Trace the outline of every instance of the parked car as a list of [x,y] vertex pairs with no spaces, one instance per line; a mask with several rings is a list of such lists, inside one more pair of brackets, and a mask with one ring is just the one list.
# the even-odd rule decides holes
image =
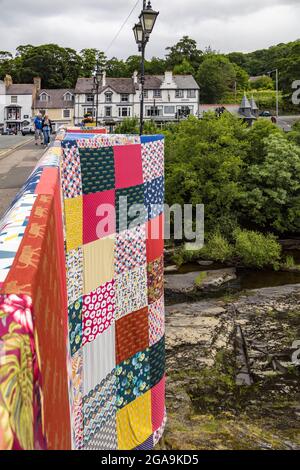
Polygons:
[[33,126],[25,126],[27,127],[23,127],[21,131],[21,132],[23,136],[27,135],[34,134],[34,130]]
[[272,117],[272,113],[269,111],[264,111],[262,112],[261,112],[259,116],[262,117],[266,117],[270,118]]

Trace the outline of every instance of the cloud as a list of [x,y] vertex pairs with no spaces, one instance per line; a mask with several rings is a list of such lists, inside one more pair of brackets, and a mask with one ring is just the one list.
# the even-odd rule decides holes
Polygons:
[[[164,56],[166,47],[172,45],[185,34],[196,39],[201,49],[209,45],[214,49],[226,52],[237,50],[249,51],[298,38],[300,10],[299,0],[253,0],[249,1],[233,0],[160,0],[152,0],[153,7],[161,12],[147,50],[148,56],[156,55]],[[19,44],[40,44],[52,42],[79,50],[88,47],[95,47],[105,51],[134,4],[136,0],[113,0],[109,1],[97,0],[53,0],[44,3],[39,0],[0,0],[0,50],[14,50]],[[109,50],[108,55],[125,58],[138,52],[133,38],[132,27],[137,18],[142,2],[138,6],[117,40]]]

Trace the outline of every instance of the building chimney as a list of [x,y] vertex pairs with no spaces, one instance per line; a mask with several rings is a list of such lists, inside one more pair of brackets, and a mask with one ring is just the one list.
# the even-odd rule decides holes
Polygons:
[[104,88],[106,85],[106,72],[104,69],[102,79],[102,87]]
[[11,75],[6,74],[4,80],[5,86],[8,87],[12,85],[13,83],[13,81]]
[[41,78],[39,77],[34,77],[33,81],[34,83],[36,93],[39,93],[41,89]]
[[133,80],[135,85],[139,84],[138,83],[138,72],[136,71],[134,71],[133,76]]
[[168,84],[172,84],[173,82],[173,75],[172,71],[166,71],[165,74],[165,83]]

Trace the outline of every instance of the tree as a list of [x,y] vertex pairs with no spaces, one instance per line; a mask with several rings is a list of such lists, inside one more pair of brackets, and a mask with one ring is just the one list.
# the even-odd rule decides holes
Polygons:
[[108,76],[111,77],[118,78],[123,77],[127,77],[128,73],[126,65],[124,61],[123,60],[119,60],[115,57],[112,58],[106,62],[106,71]]
[[251,88],[255,90],[263,90],[261,89],[268,90],[274,90],[274,83],[271,77],[269,76],[263,76],[259,78],[251,83]]
[[197,70],[201,61],[202,51],[198,49],[196,41],[192,39],[185,35],[178,43],[171,47],[167,47],[166,50],[169,51],[166,57],[167,67],[173,69],[177,65],[182,64],[184,60],[187,60],[192,66],[195,70]]
[[197,79],[201,89],[201,95],[203,103],[216,103],[221,102],[225,95],[233,91],[235,82],[237,78],[236,68],[226,57],[219,55],[212,55],[205,59],[200,66],[197,75]]
[[247,174],[244,185],[244,190],[241,199],[241,205],[243,209],[244,219],[256,226],[262,229],[271,228],[279,233],[285,233],[290,232],[297,233],[300,229],[300,147],[293,142],[289,142],[285,135],[279,134],[272,135],[264,142],[266,146],[266,157],[259,163],[247,166]]
[[106,64],[106,58],[104,52],[91,48],[87,48],[89,49],[84,49],[80,51],[81,65],[80,76],[83,77],[92,77],[93,74],[98,64],[102,67]]
[[174,75],[175,74],[182,75],[186,75],[190,74],[194,75],[195,71],[193,67],[188,61],[189,60],[184,59],[182,63],[180,65],[176,65],[173,70]]

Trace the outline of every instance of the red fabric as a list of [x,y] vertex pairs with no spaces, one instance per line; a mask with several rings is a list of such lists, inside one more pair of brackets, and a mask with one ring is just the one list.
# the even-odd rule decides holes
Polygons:
[[124,317],[116,322],[116,363],[119,364],[135,355],[137,353],[143,351],[149,347],[149,330],[148,311],[148,307],[145,308]]
[[116,189],[122,189],[143,184],[143,174],[142,161],[141,144],[134,144],[136,145],[116,146],[114,147],[115,169]]
[[[83,195],[83,233],[84,245],[116,233],[115,201],[115,191],[112,190],[101,192],[87,195]],[[111,215],[108,222],[108,213],[105,209],[104,215],[98,215],[102,213],[101,208],[102,205],[111,205]],[[97,213],[98,208],[100,212]],[[101,223],[106,221],[108,223]]]
[[35,193],[38,194],[53,195],[58,184],[58,172],[57,168],[48,167],[50,168],[44,168],[44,169],[39,182],[36,188]]
[[149,263],[159,258],[163,255],[164,251],[164,217],[162,213],[161,215],[152,220],[147,223],[146,230],[146,235],[147,239],[146,243],[147,249],[147,262]]
[[162,425],[164,419],[165,413],[165,390],[166,378],[164,377],[156,386],[151,389],[152,412],[152,422],[153,432],[157,431]]

